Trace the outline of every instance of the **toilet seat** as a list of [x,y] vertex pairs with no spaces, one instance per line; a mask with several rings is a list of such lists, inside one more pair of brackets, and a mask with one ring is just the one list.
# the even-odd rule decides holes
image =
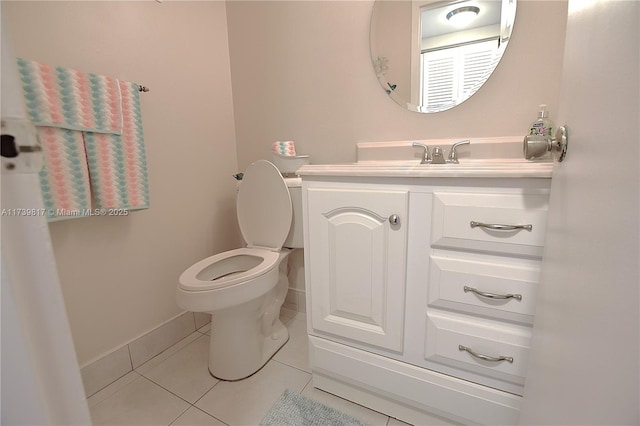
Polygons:
[[220,289],[249,281],[266,273],[276,265],[280,256],[278,252],[263,249],[249,248],[240,248],[211,256],[196,263],[183,272],[179,279],[179,288],[188,291],[203,291]]

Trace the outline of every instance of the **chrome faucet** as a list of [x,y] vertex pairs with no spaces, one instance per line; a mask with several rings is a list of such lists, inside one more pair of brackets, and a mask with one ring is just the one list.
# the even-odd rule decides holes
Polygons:
[[456,148],[461,145],[470,144],[470,140],[465,140],[453,144],[447,159],[445,161],[443,149],[439,146],[434,147],[431,154],[427,145],[421,143],[415,142],[411,143],[413,147],[419,147],[424,149],[422,159],[420,164],[459,164]]

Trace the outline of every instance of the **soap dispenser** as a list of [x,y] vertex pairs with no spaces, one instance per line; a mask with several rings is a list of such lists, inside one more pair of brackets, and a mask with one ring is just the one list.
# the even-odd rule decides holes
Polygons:
[[551,138],[553,137],[554,124],[548,117],[547,105],[541,103],[540,108],[537,120],[536,120],[530,125],[529,135],[536,135],[545,136]]

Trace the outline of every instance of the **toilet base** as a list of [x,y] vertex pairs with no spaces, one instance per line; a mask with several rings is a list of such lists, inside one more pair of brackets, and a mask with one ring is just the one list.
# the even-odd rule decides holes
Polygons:
[[[261,369],[289,339],[289,332],[282,322],[278,318],[274,323],[270,334],[257,336],[252,339],[246,339],[247,334],[238,331],[239,335],[245,338],[223,339],[212,326],[209,353],[209,371],[212,376],[220,380],[231,381],[241,380],[252,375]],[[212,325],[217,319],[220,323],[220,318],[212,318]]]
[[271,336],[263,337],[263,348],[262,359],[259,366],[256,369],[255,365],[251,368],[252,372],[245,376],[234,379],[224,377],[230,377],[226,371],[216,374],[216,372],[212,371],[210,365],[209,371],[212,376],[218,379],[226,381],[238,381],[249,377],[261,370],[266,364],[289,339],[289,332],[281,321],[278,320],[279,325],[276,325],[276,329],[280,329]]
[[211,326],[211,335],[209,349],[209,371],[215,377],[222,380],[230,381],[241,380],[253,374],[263,367],[273,356],[289,339],[289,332],[279,318],[280,309],[284,301],[289,284],[286,272],[288,252],[283,252],[278,270],[278,281],[275,287],[264,295],[237,306],[211,312],[212,317]]

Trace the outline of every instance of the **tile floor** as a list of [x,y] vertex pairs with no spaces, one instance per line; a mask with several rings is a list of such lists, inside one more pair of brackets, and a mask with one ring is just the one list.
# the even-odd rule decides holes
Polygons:
[[244,380],[236,382],[219,381],[209,374],[207,364],[209,324],[90,397],[88,403],[94,425],[221,425],[240,426],[257,425],[286,388],[339,410],[373,426],[400,426],[404,423],[351,402],[313,388],[309,369],[305,313],[283,314],[282,319],[290,333],[290,340],[259,372]]

